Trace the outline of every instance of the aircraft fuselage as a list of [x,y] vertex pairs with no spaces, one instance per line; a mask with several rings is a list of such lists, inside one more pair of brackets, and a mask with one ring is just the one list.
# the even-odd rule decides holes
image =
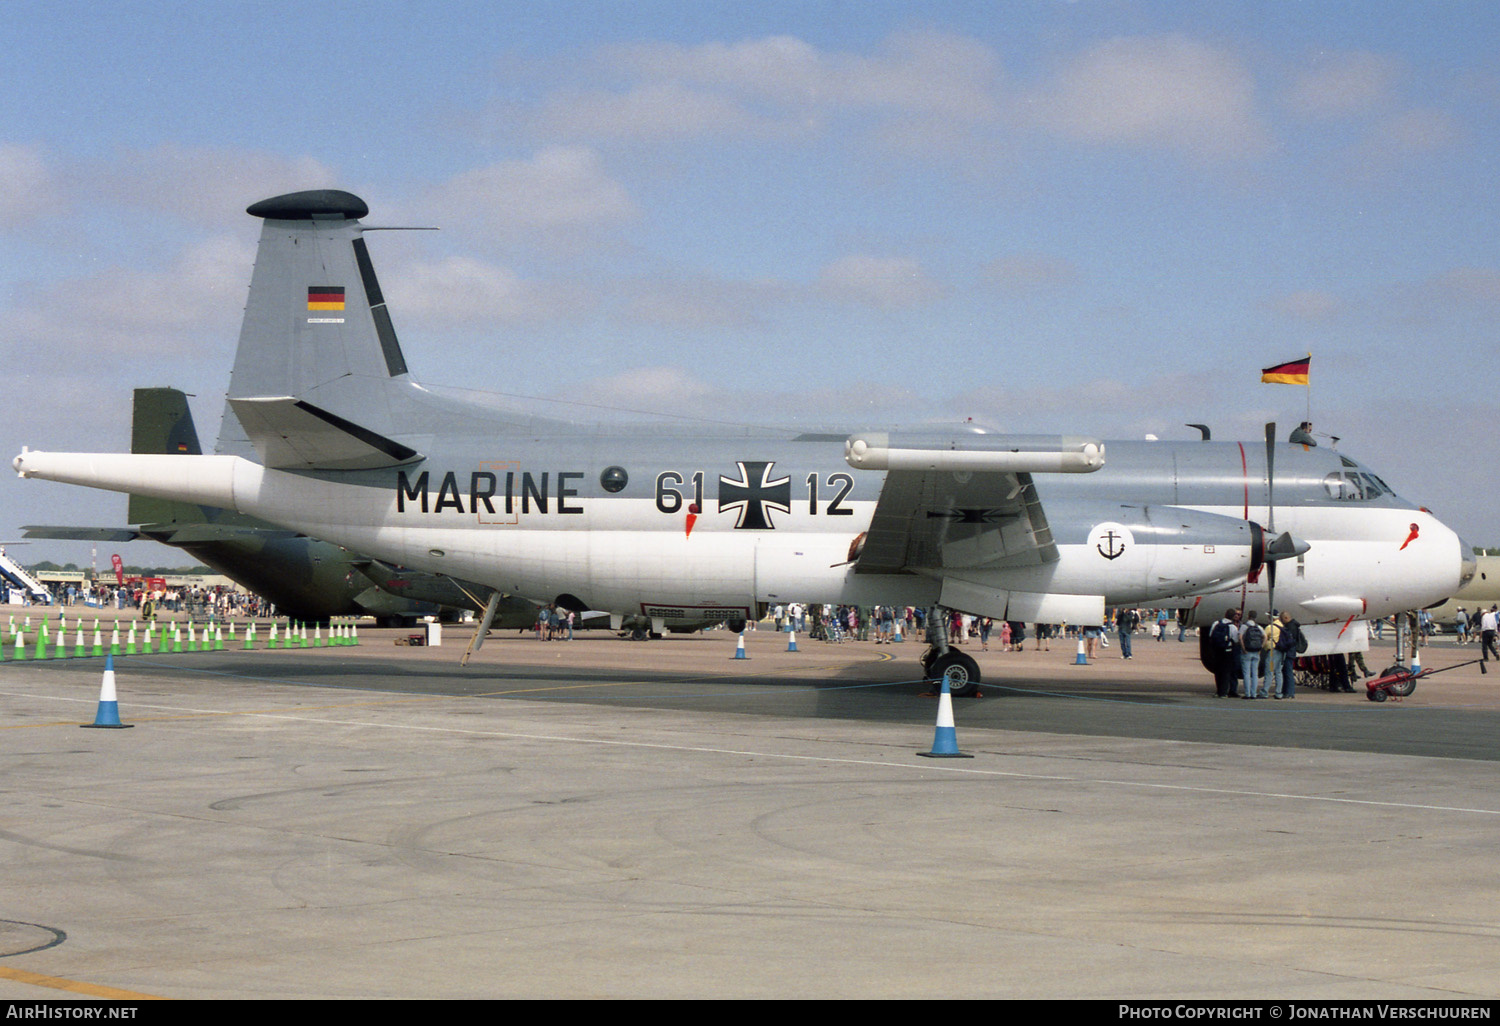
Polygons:
[[[272,470],[235,457],[169,457],[172,471],[196,459],[215,462],[176,481],[137,468],[121,488],[181,498],[188,487],[201,502],[219,504],[397,563],[474,581],[541,602],[569,594],[591,608],[661,617],[754,616],[760,603],[944,604],[989,616],[1086,622],[1096,606],[1210,603],[1266,611],[1269,575],[1260,567],[1248,523],[1270,524],[1263,447],[1237,443],[1108,442],[1104,467],[1091,474],[1032,474],[1058,556],[1054,561],[1005,564],[1006,527],[981,506],[926,511],[947,520],[924,573],[863,573],[853,560],[875,512],[886,474],[853,468],[844,458],[844,434],[669,434],[631,429],[616,434],[497,436],[464,446],[446,438],[446,453],[395,468],[337,472]],[[1365,468],[1333,451],[1288,445],[1277,447],[1274,525],[1310,543],[1306,554],[1281,562],[1273,601],[1308,624],[1382,615],[1439,601],[1459,587],[1462,557],[1457,537],[1430,514],[1401,499]],[[80,483],[100,484],[97,466]],[[1052,596],[1039,606],[1017,596]],[[156,457],[98,456],[106,462]]]

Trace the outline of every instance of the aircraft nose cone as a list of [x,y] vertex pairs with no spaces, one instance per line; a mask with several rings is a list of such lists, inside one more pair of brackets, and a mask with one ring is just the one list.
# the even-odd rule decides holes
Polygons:
[[1422,606],[1438,603],[1450,598],[1475,572],[1476,563],[1471,554],[1471,548],[1465,545],[1455,532],[1432,516],[1429,524],[1422,525],[1422,530],[1428,533],[1432,541],[1441,543],[1429,546],[1430,557],[1425,561],[1427,583],[1431,584],[1431,596]]

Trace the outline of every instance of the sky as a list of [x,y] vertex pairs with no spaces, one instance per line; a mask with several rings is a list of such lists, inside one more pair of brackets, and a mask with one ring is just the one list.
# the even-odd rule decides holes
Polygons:
[[[1477,545],[1500,545],[1487,467],[1497,409],[1500,190],[1500,6],[1484,3],[1281,2],[686,2],[550,0],[462,2],[6,2],[0,50],[0,341],[7,384],[0,449],[126,451],[133,387],[171,385],[190,393],[201,436],[216,437],[260,222],[243,212],[253,201],[301,188],[343,187],[369,202],[368,225],[439,227],[440,231],[372,233],[369,243],[408,363],[418,381],[525,400],[552,414],[585,419],[601,407],[732,423],[873,428],[973,418],[1007,431],[1189,439],[1207,422],[1218,439],[1260,440],[1270,420],[1283,436],[1303,418]],[[0,540],[33,523],[123,525],[125,497],[4,475],[0,488]],[[1311,388],[1260,383],[1260,369],[1312,353]],[[12,556],[88,564],[87,543],[38,542]],[[176,553],[138,542],[118,548],[128,563],[169,563]]]

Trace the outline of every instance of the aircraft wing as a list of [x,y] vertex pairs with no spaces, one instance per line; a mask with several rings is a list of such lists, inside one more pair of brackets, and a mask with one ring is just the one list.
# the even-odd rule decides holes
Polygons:
[[855,572],[882,574],[980,568],[995,569],[1036,565],[1058,561],[1058,551],[1031,477],[1035,473],[1089,473],[1103,465],[1104,445],[1094,439],[1063,436],[1022,436],[966,433],[897,435],[866,433],[846,440],[846,461],[855,469],[886,470],[886,478],[863,547],[855,562]]

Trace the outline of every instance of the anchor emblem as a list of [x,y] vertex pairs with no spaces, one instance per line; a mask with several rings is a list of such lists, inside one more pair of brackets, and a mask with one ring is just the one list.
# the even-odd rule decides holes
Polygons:
[[1096,549],[1105,559],[1114,560],[1124,554],[1126,546],[1123,536],[1110,529],[1103,536],[1103,541],[1096,545]]

